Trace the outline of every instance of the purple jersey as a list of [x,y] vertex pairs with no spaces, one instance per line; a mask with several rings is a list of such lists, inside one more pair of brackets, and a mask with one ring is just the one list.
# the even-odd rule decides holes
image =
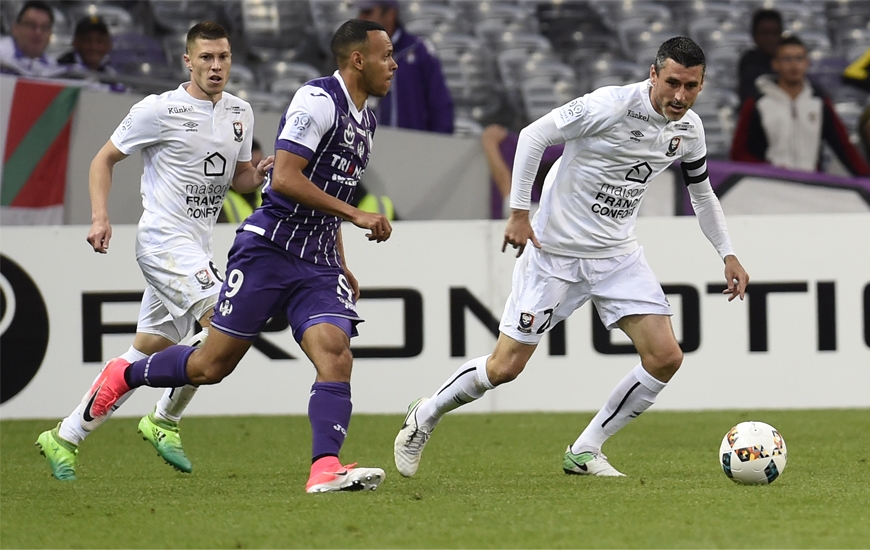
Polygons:
[[[306,158],[309,162],[302,173],[325,192],[343,201],[350,203],[370,157],[376,124],[375,116],[366,105],[361,111],[355,107],[338,72],[333,75],[310,81],[297,91],[280,122],[275,147]],[[312,263],[333,266],[341,266],[336,240],[341,218],[305,207],[271,189],[271,170],[263,191],[263,204],[245,221],[244,229],[260,234],[292,254]]]

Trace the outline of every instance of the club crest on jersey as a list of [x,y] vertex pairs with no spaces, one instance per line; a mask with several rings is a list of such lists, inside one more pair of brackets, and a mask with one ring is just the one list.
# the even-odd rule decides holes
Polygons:
[[519,323],[517,327],[518,331],[526,334],[530,334],[531,332],[535,317],[533,313],[527,312],[521,312],[519,319]]
[[682,137],[678,136],[671,139],[668,148],[667,152],[664,154],[668,157],[673,157],[676,153],[679,147]]
[[210,274],[207,269],[203,269],[194,274],[197,281],[201,286],[202,290],[208,289],[215,285],[212,279]]
[[362,159],[364,158],[365,150],[365,145],[363,141],[359,141],[357,145],[357,152],[358,156]]
[[241,142],[243,139],[243,126],[241,121],[233,121],[233,129],[235,136],[234,138],[236,142]]

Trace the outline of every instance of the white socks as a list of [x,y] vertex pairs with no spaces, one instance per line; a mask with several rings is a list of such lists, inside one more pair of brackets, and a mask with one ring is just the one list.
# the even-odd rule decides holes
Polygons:
[[470,360],[461,366],[439,389],[430,400],[420,406],[416,414],[417,422],[433,429],[444,414],[466,404],[474,401],[483,396],[485,392],[494,388],[486,373],[486,363],[489,355]]
[[604,406],[596,415],[571,447],[571,451],[576,454],[587,451],[600,452],[601,447],[606,440],[633,419],[649,408],[655,401],[658,394],[666,387],[666,383],[657,380],[644,369],[641,363],[639,364],[623,378],[614,389]]
[[[91,388],[99,376],[99,374],[87,391],[78,407],[68,416],[61,423],[58,434],[61,438],[75,445],[79,445],[84,438],[92,432],[82,427],[82,412],[88,399]],[[117,401],[103,418],[93,420],[90,424],[94,429],[107,420],[129,397],[136,390],[134,389],[128,392]],[[119,357],[131,363],[149,356],[130,346],[130,348],[123,354]]]
[[199,386],[186,385],[180,388],[167,388],[158,403],[154,414],[156,418],[175,422],[179,422],[183,412],[195,394]]
[[[58,434],[61,438],[78,446],[90,433],[109,418],[129,397],[136,389],[131,390],[119,399],[105,416],[95,421],[89,423],[93,428],[89,431],[82,426],[82,412],[86,405],[90,391],[90,386],[82,401],[76,409],[61,422]],[[157,405],[155,411],[155,416],[159,419],[175,422],[179,421],[183,412],[199,387],[187,385],[181,388],[167,388]],[[208,335],[208,326],[201,331],[184,340],[179,344],[200,347]],[[128,350],[119,357],[131,363],[147,358],[146,354],[131,346]]]

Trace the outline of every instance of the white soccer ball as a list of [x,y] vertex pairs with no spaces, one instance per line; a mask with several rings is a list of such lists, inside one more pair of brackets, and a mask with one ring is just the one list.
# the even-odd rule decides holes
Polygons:
[[728,431],[721,443],[719,454],[719,460],[725,474],[735,482],[743,484],[769,484],[776,480],[782,473],[785,468],[787,459],[787,450],[785,442],[778,430],[765,423],[757,421],[746,421],[738,424]]

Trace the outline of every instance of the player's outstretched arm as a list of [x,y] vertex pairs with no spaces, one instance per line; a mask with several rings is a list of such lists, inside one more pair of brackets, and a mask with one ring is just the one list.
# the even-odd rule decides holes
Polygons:
[[521,255],[528,241],[531,241],[534,246],[540,250],[541,246],[536,237],[530,223],[528,210],[512,209],[511,213],[506,226],[502,250],[503,253],[508,245],[510,245],[517,250],[516,258]]
[[725,264],[725,276],[728,286],[722,293],[728,296],[729,302],[738,297],[742,300],[744,300],[746,290],[749,280],[749,276],[735,255],[729,255],[724,258]]
[[276,191],[287,196],[301,205],[330,214],[337,216],[352,223],[358,227],[369,230],[366,236],[371,241],[383,242],[389,239],[392,230],[391,225],[386,217],[381,214],[362,211],[343,201],[326,193],[309,180],[302,172],[309,162],[304,157],[279,149],[276,153],[275,163],[272,174],[271,188]]
[[92,161],[89,171],[89,191],[92,207],[92,224],[88,234],[87,240],[96,252],[103,254],[107,253],[112,234],[112,230],[108,215],[107,204],[112,181],[112,172],[115,164],[127,157],[109,140],[100,150]]

